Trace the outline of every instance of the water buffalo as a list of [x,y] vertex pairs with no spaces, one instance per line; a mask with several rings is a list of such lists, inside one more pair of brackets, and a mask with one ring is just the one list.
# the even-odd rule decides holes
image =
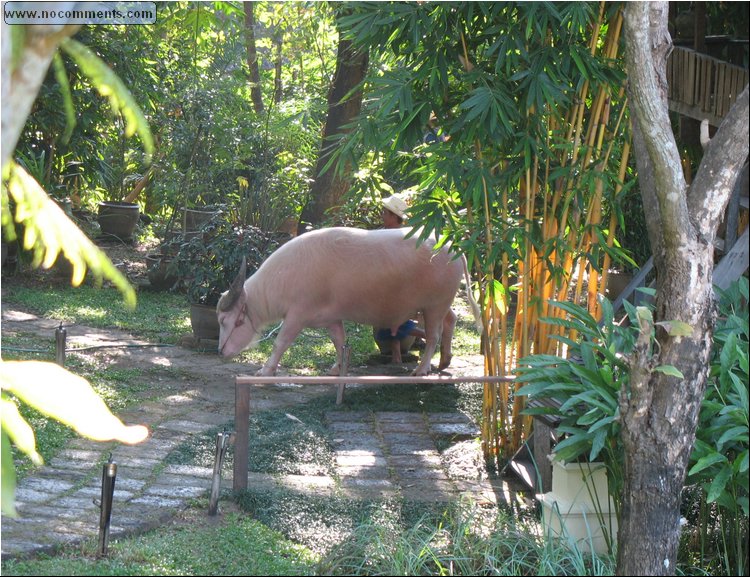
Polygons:
[[[456,316],[450,308],[463,274],[470,292],[465,259],[452,253],[446,248],[435,251],[433,241],[428,240],[419,245],[415,238],[405,238],[406,229],[385,229],[370,231],[352,228],[339,227],[312,231],[293,239],[274,252],[251,277],[245,280],[246,271],[244,266],[228,291],[223,294],[217,306],[220,329],[219,353],[230,358],[258,342],[261,331],[266,325],[283,320],[271,355],[261,370],[260,375],[273,375],[283,354],[302,330],[309,327],[326,327],[338,353],[338,361],[333,367],[340,366],[342,348],[345,343],[344,320],[380,327],[392,327],[393,331],[417,311],[423,312],[426,346],[414,375],[429,375],[431,359],[440,339],[441,343],[440,369],[447,367],[451,360],[451,343]],[[470,297],[477,320],[479,311]]]

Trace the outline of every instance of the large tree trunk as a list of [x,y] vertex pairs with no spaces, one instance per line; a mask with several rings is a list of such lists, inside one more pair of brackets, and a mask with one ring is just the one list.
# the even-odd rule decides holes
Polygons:
[[256,45],[254,29],[254,15],[253,11],[255,2],[246,1],[243,4],[245,16],[245,26],[247,53],[247,59],[250,77],[251,97],[254,109],[257,114],[262,114],[264,110]]
[[339,38],[336,68],[328,99],[328,113],[323,133],[321,147],[315,171],[315,179],[312,183],[308,201],[302,212],[299,228],[299,233],[304,232],[306,226],[319,224],[329,210],[340,206],[343,197],[350,185],[349,167],[345,167],[341,172],[334,167],[326,168],[336,143],[336,136],[346,131],[344,127],[360,113],[362,100],[362,90],[357,88],[365,77],[369,59],[366,51],[358,52],[354,50],[351,41]]
[[[631,360],[630,386],[621,390],[620,405],[625,456],[623,500],[618,540],[617,575],[674,575],[680,532],[680,500],[706,383],[714,320],[713,283],[713,239],[735,181],[748,154],[748,88],[744,90],[709,145],[692,186],[688,190],[667,113],[666,59],[672,46],[667,27],[668,2],[632,2],[625,8],[626,63],[638,174],[657,277],[656,309],[652,320],[644,310],[641,317],[641,335]],[[681,321],[692,328],[691,335],[675,335],[666,321]],[[654,369],[672,365],[682,374],[682,379]]]

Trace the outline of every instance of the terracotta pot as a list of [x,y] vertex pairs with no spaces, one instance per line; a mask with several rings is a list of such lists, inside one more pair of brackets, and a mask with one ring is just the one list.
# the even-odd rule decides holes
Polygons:
[[221,212],[215,209],[193,209],[183,208],[183,232],[188,233],[198,231],[215,216]]
[[122,240],[128,240],[132,239],[140,214],[139,205],[135,203],[115,202],[100,202],[99,207],[98,220],[102,234],[116,237]]
[[178,276],[168,268],[172,261],[171,257],[158,253],[146,255],[145,259],[147,268],[147,274],[150,284],[157,290],[167,290],[173,287],[178,280]]
[[191,303],[190,308],[190,314],[191,324],[194,335],[197,339],[201,339],[218,340],[220,330],[215,305],[207,305]]

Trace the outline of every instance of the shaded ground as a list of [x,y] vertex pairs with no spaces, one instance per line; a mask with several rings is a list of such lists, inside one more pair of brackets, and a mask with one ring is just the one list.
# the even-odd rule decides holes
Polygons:
[[[2,556],[34,553],[98,534],[99,510],[93,501],[100,496],[102,464],[110,457],[119,464],[112,524],[112,536],[138,532],[178,518],[193,499],[208,495],[213,471],[210,465],[190,466],[169,464],[168,456],[177,447],[196,437],[204,437],[232,422],[234,415],[234,377],[253,372],[257,367],[221,360],[216,354],[179,346],[155,347],[122,331],[67,324],[68,347],[113,346],[81,353],[112,369],[138,368],[146,381],[138,390],[139,404],[119,415],[127,424],[147,424],[152,434],[146,442],[134,447],[76,439],[45,466],[22,480],[18,488],[19,520],[2,519]],[[430,502],[449,501],[468,495],[486,506],[502,502],[516,506],[519,502],[518,485],[487,478],[477,439],[478,427],[459,412],[430,413],[335,411],[326,412],[325,424],[333,440],[335,463],[334,474],[285,475],[249,474],[249,485],[256,490],[284,490],[305,495],[353,499],[398,498]],[[294,413],[294,408],[333,391],[330,385],[296,387],[292,382],[286,385],[260,385],[253,388],[251,403],[253,412],[281,409]],[[24,334],[46,335],[53,339],[58,322],[3,303],[2,330],[4,336]],[[112,259],[137,285],[145,282],[145,266],[138,257],[146,251],[117,247],[109,250]],[[482,375],[482,358],[477,356],[455,357],[449,373],[459,375]],[[350,368],[352,374],[406,374],[405,366],[371,365]],[[224,489],[232,486],[225,470]],[[205,516],[205,522],[217,522]]]

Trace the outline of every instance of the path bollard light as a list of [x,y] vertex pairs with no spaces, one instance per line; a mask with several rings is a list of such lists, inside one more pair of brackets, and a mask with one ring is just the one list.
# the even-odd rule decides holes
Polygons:
[[55,361],[59,366],[64,367],[65,363],[66,353],[66,330],[61,321],[59,327],[55,331],[56,346],[56,350]]
[[111,453],[108,462],[103,465],[102,480],[101,500],[98,504],[100,508],[99,537],[98,548],[98,556],[103,557],[107,555],[112,507],[114,489],[117,472],[117,464],[112,461]]
[[208,514],[214,517],[218,511],[218,502],[220,494],[221,484],[221,471],[223,464],[224,457],[230,443],[231,435],[225,431],[217,434],[216,440],[215,459],[213,473],[212,484]]

